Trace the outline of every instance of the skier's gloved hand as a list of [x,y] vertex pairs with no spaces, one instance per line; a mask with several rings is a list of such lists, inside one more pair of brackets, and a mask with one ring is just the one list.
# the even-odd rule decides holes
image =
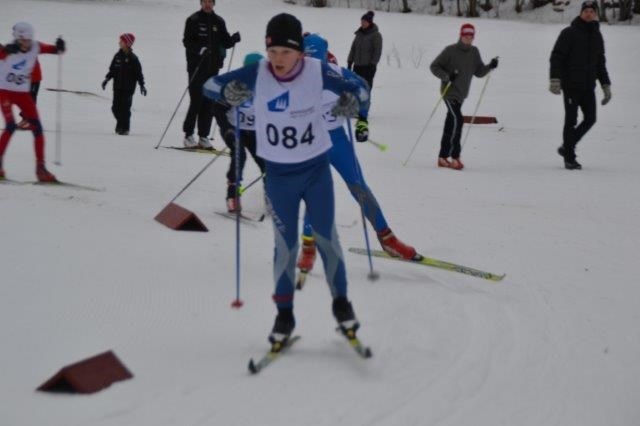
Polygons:
[[143,96],[147,96],[147,90],[145,86],[143,85],[140,86],[140,91]]
[[331,111],[334,116],[352,117],[353,118],[358,117],[359,109],[359,103],[356,97],[352,93],[348,92],[343,92],[340,96],[335,105]]
[[368,121],[365,119],[360,118],[357,122],[355,127],[355,131],[356,139],[359,142],[364,142],[368,141],[369,133],[368,125]]
[[235,44],[241,41],[241,37],[239,32],[235,32],[235,33],[231,35],[231,39],[233,42]]
[[458,70],[456,70],[454,71],[442,78],[442,82],[443,84],[452,83],[454,82],[458,75]]
[[239,106],[249,99],[253,96],[252,92],[246,84],[238,80],[232,80],[224,86],[222,92],[224,99],[229,105],[234,106]]
[[109,79],[106,78],[102,83],[101,86],[103,90],[105,90],[108,83]]
[[602,100],[601,101],[601,105],[605,105],[608,104],[612,97],[611,88],[610,90],[610,85],[602,85],[602,88],[604,96]]
[[66,44],[64,40],[62,38],[58,37],[55,42],[56,50],[57,48],[57,53],[64,53],[66,50]]
[[348,62],[347,67],[349,70],[353,70],[353,62]]
[[489,64],[489,68],[493,69],[492,70],[497,68],[498,66],[499,59],[498,57],[494,57],[490,62]]
[[203,56],[208,53],[208,48],[206,47],[202,47],[199,52],[199,56]]
[[556,78],[551,78],[550,81],[549,87],[549,91],[554,94],[557,95],[561,94],[561,80]]
[[4,51],[9,54],[13,54],[18,53],[20,49],[18,45],[16,43],[12,43],[4,46]]

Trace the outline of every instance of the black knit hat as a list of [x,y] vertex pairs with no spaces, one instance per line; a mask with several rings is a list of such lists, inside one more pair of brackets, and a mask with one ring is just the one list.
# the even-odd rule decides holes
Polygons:
[[266,34],[266,47],[280,46],[289,48],[303,52],[303,45],[302,26],[299,20],[293,15],[283,13],[273,17],[267,25]]
[[598,5],[597,1],[593,0],[587,0],[583,2],[581,6],[581,11],[586,10],[584,9],[590,8],[597,12],[598,10]]
[[361,17],[361,21],[362,20],[369,22],[370,24],[373,23],[374,13],[373,11],[368,11]]

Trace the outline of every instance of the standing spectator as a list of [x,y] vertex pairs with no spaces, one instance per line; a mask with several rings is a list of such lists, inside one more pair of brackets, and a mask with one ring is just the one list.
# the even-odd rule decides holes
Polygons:
[[[565,117],[563,133],[563,144],[557,151],[564,159],[565,168],[571,170],[581,169],[581,164],[576,161],[575,149],[578,142],[596,122],[595,80],[599,80],[604,94],[601,104],[605,105],[611,100],[610,80],[607,72],[603,37],[599,29],[597,1],[592,0],[582,2],[580,15],[573,20],[570,26],[562,30],[553,48],[550,59],[550,83],[549,90],[554,94],[559,95],[562,91],[564,98]],[[579,107],[583,114],[583,121],[577,126],[577,111]]]
[[[213,118],[212,101],[202,95],[203,86],[206,80],[218,74],[223,65],[227,50],[241,40],[239,32],[230,35],[226,27],[225,20],[214,12],[215,0],[200,0],[201,10],[187,18],[184,31],[183,44],[186,50],[187,67],[189,82],[190,105],[183,124],[183,130],[185,134],[184,146],[192,148],[198,146],[207,149],[213,148],[208,139]],[[197,142],[193,136],[197,120],[199,140]]]
[[17,106],[25,116],[30,125],[29,127],[34,136],[34,144],[36,159],[36,176],[40,182],[57,182],[56,177],[45,168],[45,142],[42,126],[37,109],[30,91],[30,81],[37,58],[40,53],[59,54],[65,53],[66,43],[60,38],[56,39],[55,45],[45,44],[34,40],[34,28],[26,22],[19,22],[13,26],[14,42],[0,48],[0,106],[5,122],[5,128],[0,137],[0,179],[4,179],[5,175],[2,162],[4,154],[12,136],[17,127],[12,110],[13,105]]
[[119,45],[120,49],[115,55],[110,65],[109,70],[101,86],[104,91],[110,79],[114,79],[113,86],[113,93],[112,112],[117,121],[115,131],[118,135],[129,135],[132,99],[135,92],[136,84],[139,83],[141,94],[147,96],[142,68],[139,60],[132,50],[132,46],[135,40],[134,34],[128,33],[120,34]]
[[380,33],[377,25],[373,23],[374,11],[369,11],[361,17],[361,25],[355,33],[355,37],[352,43],[347,62],[349,70],[352,70],[366,81],[371,89],[373,88],[373,80],[377,69],[377,65],[380,60],[382,51],[383,39]]
[[475,35],[475,29],[473,25],[467,23],[461,26],[459,42],[448,46],[440,53],[432,63],[430,67],[431,72],[442,81],[441,90],[443,99],[448,111],[446,116],[438,162],[438,167],[446,167],[458,170],[464,169],[464,164],[460,161],[461,149],[460,141],[463,123],[463,116],[461,110],[462,104],[467,97],[473,76],[482,77],[498,66],[498,57],[493,58],[487,66],[483,63],[478,48],[472,45]]

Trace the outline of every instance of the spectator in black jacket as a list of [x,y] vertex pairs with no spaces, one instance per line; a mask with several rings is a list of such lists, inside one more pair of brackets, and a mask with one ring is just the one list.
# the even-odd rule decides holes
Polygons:
[[[604,95],[601,104],[605,105],[611,100],[610,80],[607,72],[603,37],[599,30],[598,13],[598,3],[594,0],[587,0],[582,3],[580,15],[574,19],[570,26],[564,29],[560,34],[553,48],[550,59],[550,92],[559,95],[562,91],[564,96],[565,117],[563,133],[563,145],[558,149],[558,153],[564,157],[565,168],[570,170],[581,169],[581,165],[576,160],[575,147],[580,140],[595,123],[596,119],[595,81],[599,79]],[[577,113],[579,107],[583,114],[583,121],[577,125]]]
[[[212,108],[212,101],[202,96],[202,87],[209,78],[218,74],[226,55],[226,50],[234,46],[240,39],[239,31],[230,36],[226,26],[224,19],[214,12],[215,0],[200,0],[201,10],[190,16],[186,21],[183,40],[183,44],[186,50],[187,68],[189,80],[190,105],[183,124],[183,130],[185,134],[184,147],[199,147],[207,149],[213,148],[207,138],[210,132],[213,115]],[[193,136],[196,122],[197,120],[199,140],[197,142]]]
[[113,95],[112,112],[117,121],[115,132],[120,135],[128,135],[130,128],[130,122],[132,99],[135,92],[136,84],[139,83],[141,94],[147,96],[142,68],[139,60],[132,50],[132,46],[135,40],[135,36],[130,33],[125,33],[120,36],[119,45],[120,49],[115,55],[110,65],[109,70],[101,86],[104,91],[110,79],[113,79]]

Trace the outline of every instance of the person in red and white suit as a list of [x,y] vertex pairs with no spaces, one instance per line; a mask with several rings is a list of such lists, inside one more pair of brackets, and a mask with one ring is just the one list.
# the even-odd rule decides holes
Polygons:
[[19,22],[13,26],[14,42],[0,47],[0,108],[5,121],[5,129],[0,136],[0,179],[4,179],[3,157],[10,140],[17,127],[13,114],[12,107],[16,105],[30,125],[30,129],[34,135],[34,144],[36,159],[36,174],[39,181],[44,182],[55,182],[56,178],[45,167],[43,130],[35,103],[30,91],[32,74],[39,54],[62,54],[65,50],[65,42],[59,37],[53,46],[33,40],[34,34],[33,26],[25,22]]

